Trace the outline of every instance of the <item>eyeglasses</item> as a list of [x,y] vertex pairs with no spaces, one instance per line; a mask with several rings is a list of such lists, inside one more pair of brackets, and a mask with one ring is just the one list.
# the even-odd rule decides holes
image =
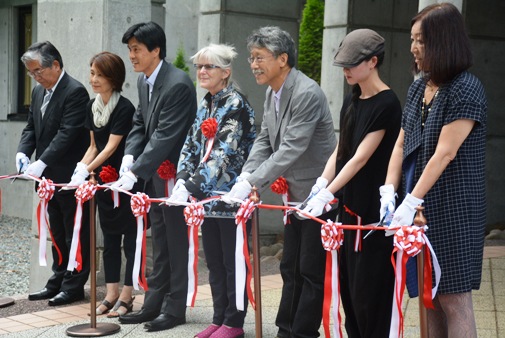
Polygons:
[[207,70],[219,68],[222,68],[218,66],[213,64],[193,64],[193,65],[195,69],[202,70],[203,68]]
[[264,62],[266,58],[273,57],[273,55],[269,55],[267,56],[262,56],[252,57],[248,57],[247,60],[249,64],[253,64],[255,62],[259,64],[260,63]]
[[33,72],[29,71],[28,70],[27,75],[31,77],[31,78],[35,78],[41,76],[42,74],[47,68],[44,68],[37,70]]

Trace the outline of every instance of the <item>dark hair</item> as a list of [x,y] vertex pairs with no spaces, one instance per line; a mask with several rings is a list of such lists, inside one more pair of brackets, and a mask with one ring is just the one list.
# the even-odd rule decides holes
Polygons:
[[[463,17],[457,8],[453,5],[449,3],[432,4],[420,11],[411,21],[411,27],[421,19],[421,33],[425,48],[423,64],[423,68],[430,73],[426,75],[434,84],[438,85],[449,82],[457,75],[471,67],[473,62],[469,38],[466,32]],[[417,66],[414,66],[415,73],[419,73]]]
[[59,64],[61,69],[63,67],[63,63],[61,55],[54,45],[48,41],[39,42],[32,44],[22,56],[21,60],[26,66],[26,62],[31,61],[39,61],[40,65],[44,68],[51,67],[55,59]]
[[[361,88],[358,83],[352,86],[352,96],[351,101],[349,105],[343,115],[341,123],[337,156],[337,163],[340,163],[340,167],[344,165],[343,160],[348,159],[351,154],[353,150],[351,147],[352,141],[352,136],[354,131],[356,118],[355,113],[355,107],[361,94]],[[368,61],[375,56],[377,57],[377,61],[376,68],[379,68],[382,64],[384,60],[384,50],[382,52],[376,55],[370,56],[362,61]]]
[[265,26],[253,31],[251,35],[247,39],[247,47],[249,51],[253,48],[265,48],[271,52],[276,57],[285,52],[288,56],[288,64],[291,68],[295,66],[296,62],[296,50],[295,43],[290,34],[286,31],[282,30],[278,27],[274,26]]
[[166,56],[166,38],[164,30],[160,26],[154,22],[150,21],[145,23],[139,23],[132,26],[125,32],[122,39],[122,43],[127,44],[130,39],[134,38],[140,43],[144,44],[150,52],[156,48],[160,47],[160,53],[159,55],[160,59],[164,59]]
[[125,66],[123,60],[117,55],[106,51],[95,55],[91,58],[90,62],[90,66],[94,65],[111,84],[114,91],[121,92],[122,90],[122,86],[125,80]]

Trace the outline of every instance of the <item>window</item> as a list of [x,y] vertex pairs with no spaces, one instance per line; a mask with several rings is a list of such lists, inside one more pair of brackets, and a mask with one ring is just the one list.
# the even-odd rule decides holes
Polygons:
[[26,68],[20,59],[21,55],[25,52],[32,43],[32,6],[22,6],[17,8],[17,18],[18,28],[17,26],[19,40],[17,41],[18,51],[15,61],[17,65],[17,96],[16,112],[8,116],[8,120],[26,120],[29,109],[31,98],[32,80],[26,73]]

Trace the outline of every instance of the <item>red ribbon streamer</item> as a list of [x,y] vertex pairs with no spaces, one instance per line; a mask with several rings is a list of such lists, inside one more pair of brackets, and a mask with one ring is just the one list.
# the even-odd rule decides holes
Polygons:
[[188,287],[187,306],[195,307],[194,306],[197,293],[198,281],[198,251],[199,247],[198,236],[198,230],[204,221],[204,207],[200,204],[196,204],[194,200],[192,203],[184,208],[184,214],[185,220],[188,226],[189,255],[188,268]]
[[[148,286],[147,281],[145,275],[146,253],[146,243],[147,221],[147,214],[150,209],[150,202],[149,198],[146,194],[142,193],[137,193],[131,197],[131,201],[130,202],[132,211],[137,220],[138,231],[141,224],[142,228],[141,255],[140,275],[137,267],[133,270],[134,277],[133,275],[134,282],[138,277],[138,284],[146,291],[148,290]],[[137,241],[136,254],[136,261],[138,257],[138,243]]]

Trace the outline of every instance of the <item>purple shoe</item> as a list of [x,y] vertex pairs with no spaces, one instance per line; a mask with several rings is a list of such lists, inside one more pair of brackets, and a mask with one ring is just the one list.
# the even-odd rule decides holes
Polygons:
[[222,325],[219,329],[209,336],[209,338],[244,338],[244,332],[243,328],[238,328],[228,327],[224,325]]
[[209,338],[214,332],[220,328],[220,326],[213,324],[212,324],[209,326],[204,330],[195,335],[194,338]]

